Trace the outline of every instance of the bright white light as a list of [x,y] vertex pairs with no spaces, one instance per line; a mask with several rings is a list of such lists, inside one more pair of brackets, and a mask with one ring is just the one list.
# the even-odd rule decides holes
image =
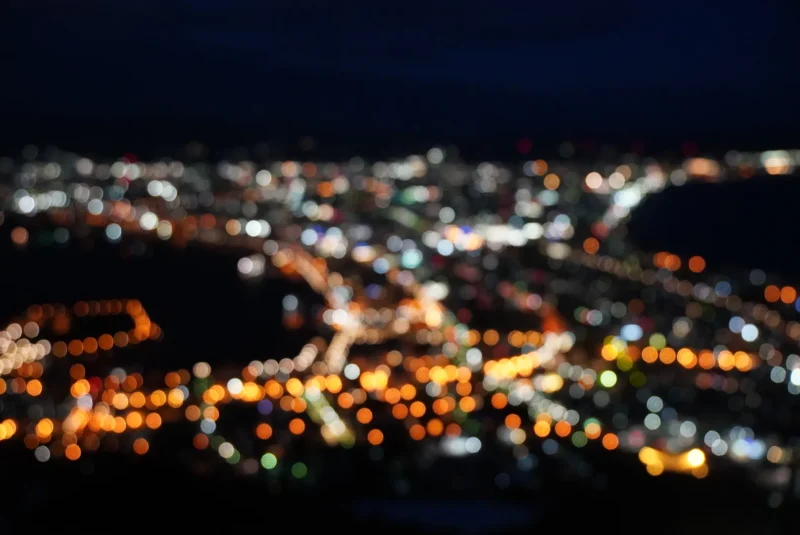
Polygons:
[[153,180],[148,183],[147,188],[148,193],[153,197],[157,197],[161,195],[164,189],[163,184],[158,180]]
[[679,431],[681,435],[687,438],[692,438],[696,433],[696,426],[693,422],[689,421],[684,421],[681,425]]
[[227,386],[227,390],[233,395],[237,395],[241,393],[243,389],[243,384],[241,380],[237,378],[233,378],[228,381]]
[[227,459],[233,456],[235,450],[232,444],[228,442],[223,442],[219,447],[218,451],[221,457]]
[[746,324],[742,329],[741,333],[742,339],[748,342],[754,342],[758,337],[759,333],[758,329],[755,325],[751,324]]
[[122,234],[122,230],[120,226],[116,223],[112,223],[106,227],[106,231],[105,232],[108,239],[112,241],[116,241],[120,239]]
[[360,369],[355,363],[351,363],[346,365],[344,369],[344,373],[345,377],[351,380],[354,380],[358,378],[360,374]]
[[99,199],[91,199],[87,205],[87,209],[91,214],[96,215],[100,215],[103,211],[103,202]]
[[658,429],[661,425],[661,418],[656,414],[651,413],[646,416],[644,420],[644,424],[648,429],[653,430]]
[[444,223],[452,223],[455,218],[455,212],[452,208],[448,207],[443,207],[439,212],[439,219]]
[[261,225],[258,221],[252,220],[248,221],[245,227],[245,231],[249,237],[258,237],[261,232]]
[[433,164],[438,164],[442,162],[444,158],[444,152],[439,148],[433,148],[428,151],[427,156],[428,161]]
[[441,441],[440,446],[442,451],[445,455],[457,457],[465,456],[480,451],[481,445],[480,440],[475,437],[463,438],[465,437],[447,437]]
[[242,274],[246,275],[251,273],[253,269],[253,261],[248,257],[243,257],[238,261],[237,266],[238,271]]
[[471,437],[466,440],[465,448],[468,453],[476,453],[480,450],[482,445],[480,440],[476,437]]
[[528,240],[536,240],[542,237],[544,231],[543,226],[539,223],[531,222],[524,225],[522,231],[525,236]]
[[157,226],[159,220],[155,213],[147,212],[141,216],[140,221],[140,225],[142,229],[150,231],[154,230]]
[[621,337],[627,341],[635,341],[640,340],[643,335],[643,331],[641,327],[635,324],[628,324],[623,326],[620,332]]
[[292,294],[285,296],[282,302],[283,308],[287,311],[294,311],[297,309],[299,302],[298,298]]
[[18,204],[19,210],[23,213],[27,214],[32,212],[35,207],[35,201],[30,195],[26,195],[19,199]]
[[437,252],[443,256],[448,256],[452,254],[454,250],[454,246],[451,242],[445,239],[441,239],[437,245]]
[[793,369],[790,375],[790,382],[795,385],[800,386],[800,369]]

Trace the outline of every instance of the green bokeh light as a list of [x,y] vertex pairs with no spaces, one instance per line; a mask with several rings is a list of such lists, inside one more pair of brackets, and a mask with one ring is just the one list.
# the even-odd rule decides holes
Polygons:
[[270,453],[265,453],[261,458],[261,464],[265,469],[269,470],[274,469],[277,465],[277,458],[274,454]]
[[605,370],[607,371],[602,372],[600,376],[600,381],[601,385],[607,388],[613,387],[617,382],[617,377],[616,373],[610,370]]
[[298,462],[293,465],[291,469],[292,474],[295,478],[300,479],[304,478],[308,474],[308,470],[305,464],[301,462]]

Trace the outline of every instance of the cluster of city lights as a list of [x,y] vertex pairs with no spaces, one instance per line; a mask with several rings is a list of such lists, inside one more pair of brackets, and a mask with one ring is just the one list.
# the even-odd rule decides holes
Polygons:
[[[203,363],[166,373],[157,385],[133,362],[129,366],[115,357],[132,346],[159,343],[162,332],[137,299],[84,301],[70,305],[35,304],[0,331],[0,395],[16,401],[0,405],[0,440],[20,439],[43,462],[56,458],[74,460],[105,447],[147,455],[153,432],[178,420],[196,425],[193,447],[212,452],[244,474],[279,471],[297,480],[309,476],[309,464],[286,451],[287,440],[319,440],[331,447],[366,447],[375,454],[393,445],[426,442],[442,456],[475,456],[490,442],[507,445],[522,470],[538,455],[557,457],[565,451],[609,451],[636,456],[653,477],[668,471],[706,478],[714,467],[734,463],[757,472],[778,488],[799,453],[791,434],[792,408],[800,391],[800,300],[797,289],[758,269],[739,277],[710,272],[704,257],[638,251],[627,238],[627,217],[646,196],[695,180],[746,180],[758,173],[789,174],[800,162],[800,151],[729,154],[723,159],[693,158],[673,164],[625,156],[623,163],[534,160],[517,167],[485,162],[475,165],[449,159],[446,150],[434,147],[426,155],[385,162],[220,162],[214,165],[176,161],[140,162],[132,157],[104,163],[66,153],[41,155],[30,149],[24,161],[0,160],[0,173],[15,185],[0,211],[15,247],[66,246],[77,232],[116,244],[126,239],[155,240],[181,247],[193,242],[213,250],[246,251],[236,264],[240,278],[256,283],[270,273],[305,281],[324,301],[324,310],[311,315],[293,293],[283,298],[284,328],[316,323],[319,332],[296,355],[253,361],[235,373]],[[72,338],[74,324],[103,316],[121,322],[118,331]],[[234,405],[250,415],[251,440],[236,439],[242,420],[225,422]]]

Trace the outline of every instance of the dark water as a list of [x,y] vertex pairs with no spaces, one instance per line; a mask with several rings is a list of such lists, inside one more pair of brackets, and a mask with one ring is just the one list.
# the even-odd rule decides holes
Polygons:
[[693,182],[680,187],[672,187],[648,198],[634,211],[630,224],[631,239],[641,248],[651,251],[667,250],[684,256],[701,255],[708,260],[709,270],[725,274],[729,268],[759,269],[783,275],[786,281],[800,282],[800,219],[800,178],[796,175],[783,176],[757,176],[745,181],[721,183]]

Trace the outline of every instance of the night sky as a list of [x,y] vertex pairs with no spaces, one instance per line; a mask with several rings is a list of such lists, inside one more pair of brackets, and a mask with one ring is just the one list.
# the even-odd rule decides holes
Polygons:
[[344,7],[320,1],[274,2],[195,0],[164,4],[151,0],[129,2],[10,0],[0,12],[5,77],[0,114],[6,117],[4,138],[58,139],[102,134],[134,140],[196,134],[200,138],[236,132],[273,139],[307,134],[354,139],[491,139],[520,136],[549,141],[573,138],[624,139],[694,139],[747,144],[762,138],[788,139],[799,114],[795,98],[800,85],[796,64],[799,46],[792,34],[800,9],[791,2],[730,3],[725,9],[691,1],[605,3],[570,0],[551,3],[513,2],[495,4],[443,2],[351,3]]

